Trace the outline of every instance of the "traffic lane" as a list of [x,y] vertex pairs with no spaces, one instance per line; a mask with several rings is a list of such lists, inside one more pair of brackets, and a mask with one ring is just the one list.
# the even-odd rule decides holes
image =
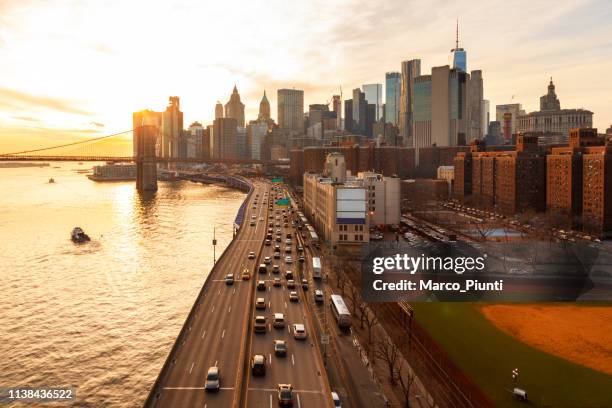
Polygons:
[[[232,338],[241,338],[236,327],[242,324],[231,325],[226,329],[220,329],[220,325],[226,324],[228,318],[224,315],[226,307],[229,315],[232,307],[233,296],[228,296],[226,291],[217,286],[222,285],[229,289],[223,280],[227,268],[235,269],[240,257],[248,254],[249,248],[243,243],[238,243],[232,248],[233,252],[239,251],[239,257],[224,257],[214,271],[215,275],[213,280],[211,289],[207,290],[196,313],[195,323],[190,331],[182,350],[188,350],[188,353],[178,353],[177,360],[167,384],[177,379],[182,384],[178,386],[167,386],[160,403],[160,407],[166,400],[171,400],[170,404],[181,403],[186,403],[193,394],[192,392],[184,393],[191,387],[198,387],[203,386],[208,367],[219,364],[222,382],[228,381],[228,376],[223,373],[229,373],[229,381],[234,380],[236,372],[231,361],[232,354],[219,352],[227,349],[227,344],[223,341],[226,334]],[[245,296],[241,296],[239,290],[236,299],[240,299],[237,309],[245,308],[246,304]],[[205,339],[207,332],[212,342],[200,341],[192,333],[200,334],[199,328],[203,328],[201,339]],[[257,233],[246,230],[237,236],[245,235],[248,241]],[[197,319],[197,313],[204,312],[204,319]],[[212,360],[218,353],[221,357],[221,364],[217,358],[214,363]],[[213,317],[212,321],[206,318],[209,309]],[[214,398],[222,404],[226,403],[224,398]],[[222,309],[222,313],[215,314],[215,309],[218,305],[217,310]],[[216,300],[218,304],[211,305],[215,300],[216,295],[220,297]],[[201,398],[200,394],[195,394],[196,401]],[[236,293],[236,287],[232,287],[232,294]],[[195,338],[195,344],[187,344],[192,342]],[[239,286],[248,287],[248,284]],[[219,318],[213,318],[218,314]]]

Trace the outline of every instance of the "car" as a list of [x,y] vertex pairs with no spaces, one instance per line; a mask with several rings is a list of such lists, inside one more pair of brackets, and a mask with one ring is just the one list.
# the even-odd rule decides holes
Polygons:
[[272,270],[273,273],[278,274],[280,272],[280,268],[279,265],[273,265]]
[[265,263],[261,263],[258,268],[258,272],[263,274],[267,273],[267,265]]
[[251,275],[249,269],[245,268],[244,268],[241,275],[241,279],[244,280],[250,280]]
[[335,392],[333,392],[331,393],[332,397],[332,399],[335,408],[341,408],[341,403],[339,395]]
[[286,222],[285,221],[283,225],[286,229],[288,227],[288,223]]
[[288,280],[294,279],[293,272],[291,270],[287,270],[286,272],[285,270],[285,278]]
[[287,288],[293,289],[294,287],[295,289],[295,281],[292,279],[291,279],[287,281]]
[[289,300],[292,302],[299,302],[299,297],[296,291],[291,291],[289,296]]
[[256,225],[255,221],[251,221],[250,224],[250,226],[255,226]]
[[284,328],[285,326],[285,322],[283,313],[274,313],[273,327],[278,328]]
[[274,259],[280,259],[280,252],[274,252]]
[[273,282],[273,286],[277,287],[281,287],[281,282],[280,278],[276,277],[277,278],[274,278]]
[[205,391],[218,391],[220,388],[220,377],[219,368],[215,366],[211,366],[208,370],[206,377],[205,384]]
[[251,362],[251,371],[254,376],[265,376],[266,370],[265,362],[265,358],[262,354],[257,354],[252,357]]
[[227,274],[225,279],[225,283],[228,285],[233,285],[234,281],[234,275],[232,274]]
[[286,246],[285,249],[285,253],[287,254],[291,254],[292,250],[291,246]]
[[255,253],[252,251],[250,251],[248,255],[248,259],[255,259]]
[[292,264],[292,257],[290,256],[286,256],[285,259],[285,263],[288,264]]
[[276,242],[280,243],[281,241],[281,237],[279,236],[278,235],[275,239]]
[[307,290],[309,289],[309,285],[307,279],[302,279],[301,284],[301,286],[303,290]]
[[265,309],[266,307],[265,299],[261,297],[256,299],[256,305],[255,303],[256,309]]
[[278,392],[278,402],[279,406],[284,407],[293,407],[293,388],[291,384],[278,384],[277,390]]
[[274,246],[274,250],[276,251],[280,251],[281,247],[280,248],[280,244],[275,244]]
[[305,260],[304,256],[299,256],[298,261],[300,263],[304,263],[305,261]]
[[324,300],[324,296],[322,290],[318,289],[316,289],[314,295],[314,299],[316,303],[322,303]]
[[307,336],[305,326],[302,324],[293,324],[293,334],[295,339],[302,340],[306,339]]
[[271,244],[271,239],[266,239],[265,241],[265,245],[268,246],[272,245]]
[[286,245],[290,246],[292,245],[292,241],[291,238],[287,238],[285,242]]
[[298,245],[297,249],[298,253],[300,253],[304,252],[304,249],[302,245]]
[[259,221],[264,221],[264,219],[265,218],[261,217],[260,216]]
[[280,357],[285,357],[287,354],[287,345],[285,341],[283,340],[274,340],[274,352],[275,356]]
[[259,315],[255,317],[254,324],[254,331],[257,333],[265,333],[267,330],[267,320],[265,316],[264,316]]
[[268,256],[267,255],[264,259],[264,263],[267,265],[270,265],[271,263],[271,258]]
[[259,280],[257,284],[257,290],[260,291],[265,291],[266,289],[266,284],[264,280]]

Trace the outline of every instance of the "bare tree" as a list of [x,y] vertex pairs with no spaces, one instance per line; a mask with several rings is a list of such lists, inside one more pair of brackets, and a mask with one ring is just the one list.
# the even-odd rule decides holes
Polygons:
[[358,288],[354,285],[350,284],[352,285],[349,285],[348,298],[351,304],[352,310],[353,315],[358,316],[358,307],[360,303],[360,296]]
[[379,323],[377,318],[375,314],[369,310],[367,303],[362,303],[359,305],[360,315],[360,320],[362,330],[365,322],[368,332],[368,344],[372,344],[372,331],[373,327]]
[[374,344],[373,353],[374,357],[381,360],[385,363],[388,370],[390,383],[394,385],[396,384],[396,372],[399,362],[400,353],[399,349],[388,337],[383,340],[379,341]]
[[410,408],[410,396],[411,388],[415,380],[415,374],[409,366],[405,369],[407,370],[402,370],[404,364],[400,361],[397,369],[395,373],[395,377],[396,381],[399,385],[399,388],[402,394],[404,401],[404,408]]

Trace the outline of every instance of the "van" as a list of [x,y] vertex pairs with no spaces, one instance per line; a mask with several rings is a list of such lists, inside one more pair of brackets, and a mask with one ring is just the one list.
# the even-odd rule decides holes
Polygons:
[[284,328],[285,326],[285,322],[283,313],[274,313],[273,327],[278,328]]

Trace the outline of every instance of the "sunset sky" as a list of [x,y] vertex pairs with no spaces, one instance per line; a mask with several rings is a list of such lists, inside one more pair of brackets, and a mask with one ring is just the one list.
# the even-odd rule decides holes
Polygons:
[[0,0],[0,153],[33,146],[51,145],[79,136],[92,137],[131,129],[131,112],[146,108],[164,110],[169,95],[179,95],[186,125],[195,120],[211,122],[216,100],[227,101],[235,83],[247,108],[247,120],[255,117],[262,92],[266,88],[276,118],[276,88],[283,87],[305,89],[305,104],[327,102],[341,85],[346,96],[352,89],[366,83],[384,83],[385,71],[399,71],[401,60],[421,58],[423,73],[429,73],[432,66],[447,65],[454,42],[456,18],[460,25],[460,43],[468,52],[468,69],[483,69],[485,98],[490,100],[493,120],[495,104],[520,102],[527,111],[538,110],[539,96],[544,95],[550,75],[554,79],[562,108],[585,108],[594,111],[594,124],[602,132],[612,124],[612,3],[608,1],[549,1],[475,0],[450,3],[442,0],[418,1],[318,1],[226,1],[8,0]]

